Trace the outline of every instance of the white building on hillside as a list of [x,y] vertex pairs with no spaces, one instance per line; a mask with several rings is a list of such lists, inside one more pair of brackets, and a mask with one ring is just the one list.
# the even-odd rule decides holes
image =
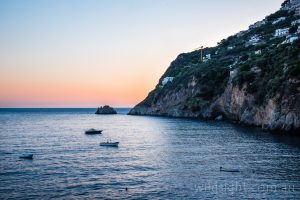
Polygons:
[[252,45],[257,45],[258,44],[260,40],[260,36],[256,35],[255,35],[253,36],[252,36],[248,42],[247,41],[245,45],[246,47]]
[[207,55],[204,56],[206,57],[203,57],[203,62],[205,62],[211,59],[211,54],[207,54]]
[[281,17],[277,19],[272,22],[273,25],[285,20],[287,18],[283,17]]
[[298,37],[296,36],[292,37],[290,37],[287,41],[288,43],[292,43],[297,40],[298,40]]
[[275,30],[275,34],[274,35],[275,37],[279,37],[286,36],[289,32],[289,28],[285,28],[283,29],[279,29]]
[[300,38],[297,36],[292,36],[294,37],[290,37],[283,42],[281,43],[283,44],[292,43]]
[[300,15],[300,6],[296,8],[295,11],[295,15],[298,16]]
[[162,82],[162,86],[166,85],[168,82],[172,82],[174,78],[175,77],[165,77]]
[[298,25],[296,24],[300,24],[300,19],[294,21],[290,24],[293,26]]
[[255,50],[255,55],[259,55],[263,52],[261,50],[257,50],[256,52]]
[[288,1],[283,5],[282,9],[285,10],[293,10],[297,11],[295,10],[299,9],[300,4],[300,0],[290,0]]

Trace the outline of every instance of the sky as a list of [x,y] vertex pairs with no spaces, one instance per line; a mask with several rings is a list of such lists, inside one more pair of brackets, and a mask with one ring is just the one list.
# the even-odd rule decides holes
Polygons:
[[143,100],[154,87],[171,62],[181,53],[192,51],[200,46],[214,46],[221,40],[242,30],[246,29],[251,24],[278,10],[283,0],[147,0],[19,0],[0,0],[0,108],[7,107],[95,107],[106,104],[116,107],[131,107]]

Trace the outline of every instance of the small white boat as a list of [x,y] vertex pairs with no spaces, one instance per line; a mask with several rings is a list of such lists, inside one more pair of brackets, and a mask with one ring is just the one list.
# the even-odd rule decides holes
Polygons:
[[101,141],[100,146],[115,147],[118,147],[119,142],[110,142],[106,141],[108,142],[102,142]]
[[24,159],[28,159],[32,160],[33,158],[33,154],[23,154],[19,156],[19,158]]
[[220,171],[227,172],[240,172],[240,170],[236,169],[226,169],[222,167],[220,167]]
[[93,128],[88,130],[87,131],[86,129],[85,134],[102,134],[102,131],[104,130],[100,130],[94,129]]

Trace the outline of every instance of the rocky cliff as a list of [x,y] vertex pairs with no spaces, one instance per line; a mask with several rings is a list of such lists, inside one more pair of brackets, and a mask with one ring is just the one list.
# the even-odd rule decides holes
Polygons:
[[242,31],[219,42],[217,46],[203,49],[203,59],[199,50],[181,54],[174,60],[161,78],[154,90],[150,92],[146,99],[134,107],[129,114],[134,115],[155,115],[177,117],[191,117],[205,119],[220,119],[224,118],[247,125],[259,126],[267,130],[300,133],[300,26],[300,18],[299,14],[300,0],[290,0],[284,2],[279,11],[268,16],[263,20],[251,25],[248,30]]

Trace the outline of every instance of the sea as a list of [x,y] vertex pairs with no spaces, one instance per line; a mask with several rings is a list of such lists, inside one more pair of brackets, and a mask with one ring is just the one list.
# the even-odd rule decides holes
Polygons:
[[[94,115],[95,109],[86,108],[42,109],[2,109],[0,111],[0,199],[152,199],[293,199],[300,199],[300,137],[289,135],[275,135],[256,128],[245,127],[224,121],[203,121],[196,119],[189,119],[127,115],[129,108],[117,108],[118,115]],[[119,147],[103,147],[98,144],[108,140],[119,142]],[[84,131],[91,128],[102,129],[103,133],[99,135],[86,135]],[[29,153],[35,154],[33,160],[20,159],[19,155]],[[220,167],[226,170],[220,172]],[[238,172],[228,172],[233,170],[238,170]]]

